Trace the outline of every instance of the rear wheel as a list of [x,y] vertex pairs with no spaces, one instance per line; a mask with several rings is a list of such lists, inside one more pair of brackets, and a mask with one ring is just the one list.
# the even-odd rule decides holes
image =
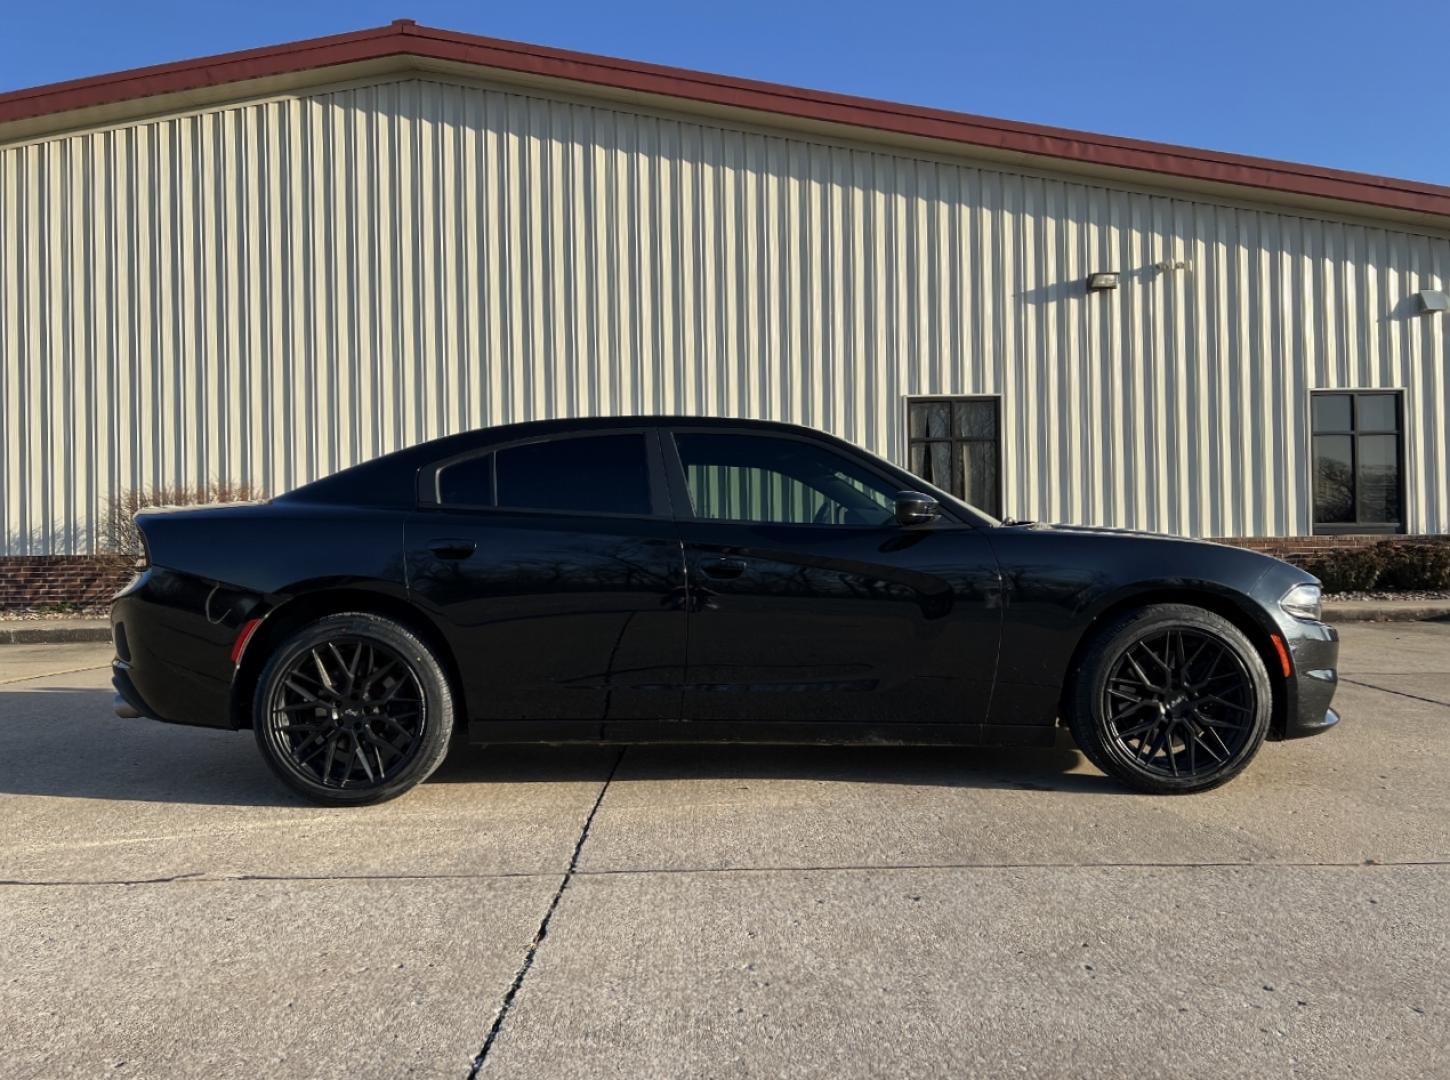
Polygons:
[[451,693],[447,679],[434,653],[408,629],[388,619],[362,613],[331,615],[301,629],[277,648],[260,673],[254,703],[253,726],[260,749],[271,769],[291,788],[316,802],[333,805],[361,805],[397,797],[428,777],[444,759],[453,725]]
[[1232,623],[1213,612],[1187,605],[1153,605],[1123,614],[1094,633],[1077,668],[1067,704],[1067,723],[1078,745],[1097,767],[1134,788],[1151,793],[1190,793],[1218,786],[1240,773],[1257,752],[1269,727],[1273,697],[1265,665],[1250,641]]

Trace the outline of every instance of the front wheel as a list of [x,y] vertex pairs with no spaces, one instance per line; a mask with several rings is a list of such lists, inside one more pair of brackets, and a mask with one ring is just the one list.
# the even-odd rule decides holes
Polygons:
[[396,798],[427,778],[445,758],[453,725],[453,705],[448,681],[434,652],[408,629],[388,619],[362,612],[328,616],[299,630],[276,649],[260,673],[253,705],[253,728],[264,759],[283,782],[312,801],[330,805],[360,805]]
[[1187,605],[1152,605],[1123,614],[1094,633],[1074,674],[1066,703],[1066,721],[1079,747],[1098,768],[1136,789],[1152,793],[1192,793],[1221,785],[1240,773],[1259,750],[1272,715],[1272,692],[1264,663],[1251,642],[1235,625],[1215,613]]

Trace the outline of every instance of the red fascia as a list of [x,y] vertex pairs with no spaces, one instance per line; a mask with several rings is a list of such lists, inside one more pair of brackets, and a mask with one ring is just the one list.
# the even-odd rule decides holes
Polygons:
[[1450,187],[1001,120],[592,55],[423,27],[404,19],[384,27],[82,79],[0,95],[0,123],[88,107],[394,56],[414,56],[685,100],[1061,160],[1450,217]]

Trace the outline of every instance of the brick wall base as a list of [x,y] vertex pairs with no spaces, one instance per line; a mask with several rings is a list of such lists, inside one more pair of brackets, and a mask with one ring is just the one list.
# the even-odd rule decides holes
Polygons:
[[111,598],[135,573],[133,558],[109,556],[0,556],[0,610],[53,608],[62,606],[101,607],[108,605]]
[[1251,549],[1293,562],[1303,558],[1325,554],[1334,550],[1367,548],[1386,543],[1450,543],[1450,534],[1393,535],[1366,535],[1221,538],[1217,542]]

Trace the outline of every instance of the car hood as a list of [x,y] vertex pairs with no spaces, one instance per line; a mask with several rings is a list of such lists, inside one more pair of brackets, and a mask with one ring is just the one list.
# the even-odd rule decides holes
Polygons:
[[1143,543],[1148,546],[1144,551],[1162,552],[1172,562],[1177,561],[1168,553],[1175,548],[1190,558],[1195,566],[1201,561],[1213,566],[1237,566],[1241,573],[1250,572],[1260,579],[1272,579],[1275,588],[1287,588],[1279,582],[1318,582],[1313,575],[1289,562],[1253,549],[1223,542],[1139,530],[1069,524],[1034,523],[998,526],[1002,532],[1022,531],[1092,540]]
[[1047,531],[1062,534],[1092,536],[1096,535],[1121,538],[1127,537],[1170,542],[1198,544],[1213,544],[1213,541],[1147,531],[1121,528],[1081,525],[1066,523],[1051,523],[1032,522],[1020,524],[1005,524],[999,527],[1006,529],[1028,529],[1034,531]]

